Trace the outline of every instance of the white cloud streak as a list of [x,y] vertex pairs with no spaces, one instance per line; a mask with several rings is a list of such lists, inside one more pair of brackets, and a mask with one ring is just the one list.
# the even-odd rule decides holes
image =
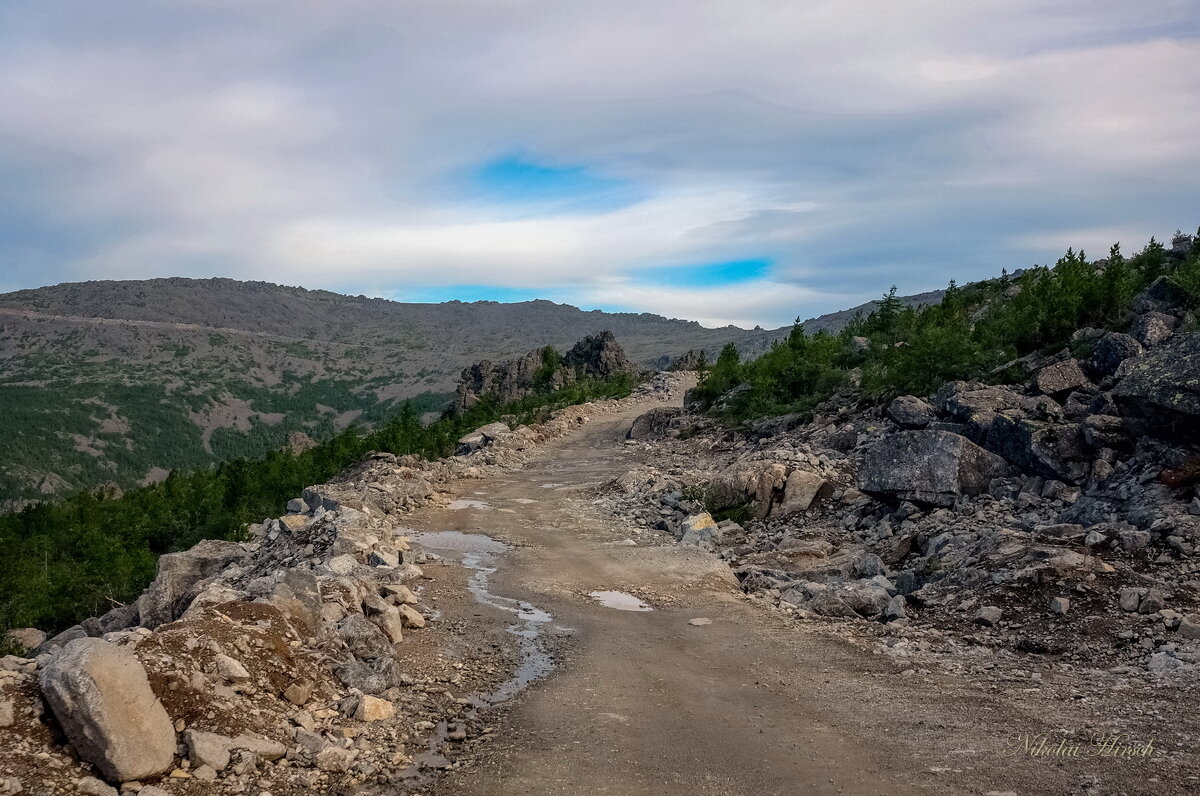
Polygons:
[[[83,278],[231,275],[335,289],[484,283],[516,287],[556,286],[559,295],[718,322],[778,324],[877,295],[891,281],[912,292],[1054,257],[1075,234],[1109,230],[1163,232],[1195,223],[1200,131],[1200,12],[1187,1],[1070,3],[1053,0],[781,3],[767,0],[580,3],[537,2],[265,2],[109,3],[91,8],[50,0],[33,8],[0,10],[0,178],[1,209],[37,232],[0,229],[0,283],[22,285]],[[513,150],[553,163],[580,164],[636,185],[643,199],[620,209],[564,212],[499,204],[464,193],[455,175]],[[684,285],[666,292],[638,287],[637,275],[646,267],[766,256],[778,263],[770,277],[724,292]]]

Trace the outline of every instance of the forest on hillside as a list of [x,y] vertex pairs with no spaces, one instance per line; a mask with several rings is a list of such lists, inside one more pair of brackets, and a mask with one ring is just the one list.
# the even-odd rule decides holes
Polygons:
[[732,420],[795,413],[807,413],[845,387],[859,388],[864,399],[877,402],[902,394],[926,395],[952,379],[977,379],[997,383],[1023,379],[1021,358],[1036,352],[1054,352],[1069,347],[1075,356],[1085,356],[1098,337],[1080,330],[1124,328],[1134,314],[1133,298],[1147,288],[1176,295],[1184,303],[1200,307],[1200,230],[1196,236],[1176,233],[1169,248],[1153,238],[1138,253],[1127,257],[1115,243],[1105,259],[1090,262],[1083,251],[1068,250],[1053,266],[1037,266],[963,287],[951,282],[939,304],[909,308],[899,303],[894,286],[874,312],[857,318],[837,334],[807,334],[798,322],[788,337],[757,358],[746,362],[732,343],[724,347],[714,363],[705,368],[696,395],[703,405]]

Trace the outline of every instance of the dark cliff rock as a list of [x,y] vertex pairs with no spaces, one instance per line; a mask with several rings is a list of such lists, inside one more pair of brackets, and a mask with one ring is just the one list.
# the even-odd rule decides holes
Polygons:
[[502,403],[512,402],[536,393],[560,389],[581,379],[607,379],[624,373],[635,374],[639,370],[629,359],[610,331],[603,331],[596,335],[586,337],[577,343],[563,356],[550,347],[532,350],[518,359],[497,363],[485,360],[464,369],[455,393],[454,411],[464,411],[486,396]]

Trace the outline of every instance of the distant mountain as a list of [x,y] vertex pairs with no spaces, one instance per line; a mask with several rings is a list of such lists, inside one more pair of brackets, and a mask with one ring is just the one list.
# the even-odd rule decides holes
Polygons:
[[256,282],[174,279],[78,283],[0,294],[0,409],[6,422],[6,444],[0,447],[0,501],[10,507],[24,500],[108,483],[119,488],[163,476],[170,470],[279,448],[292,430],[323,438],[355,421],[370,422],[393,413],[404,399],[413,398],[424,411],[444,407],[463,368],[482,359],[505,360],[546,344],[565,349],[584,336],[611,329],[632,359],[647,363],[694,348],[714,348],[764,335],[735,328],[707,329],[696,323],[646,314],[589,312],[551,302],[408,304]]
[[[650,314],[591,312],[542,300],[518,303],[404,303],[257,282],[172,278],[141,281],[84,282],[0,294],[0,409],[7,424],[6,445],[0,447],[0,505],[12,507],[24,501],[104,484],[109,490],[163,477],[169,470],[282,448],[290,431],[323,438],[355,421],[369,423],[391,414],[408,398],[426,412],[445,406],[464,367],[481,360],[506,360],[547,344],[564,351],[583,336],[611,330],[632,361],[659,366],[691,349],[705,349],[711,358],[728,341],[750,356],[762,352],[789,330],[708,329],[697,323]],[[807,321],[805,328],[838,330],[863,307]]]

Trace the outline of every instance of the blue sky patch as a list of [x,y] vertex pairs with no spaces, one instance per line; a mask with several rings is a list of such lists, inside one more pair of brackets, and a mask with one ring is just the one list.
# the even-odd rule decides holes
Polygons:
[[766,277],[772,264],[770,260],[765,258],[751,258],[739,260],[683,266],[658,268],[646,271],[638,277],[639,282],[690,288],[700,288],[715,287],[758,280]]
[[482,199],[498,203],[528,206],[551,205],[558,211],[581,211],[614,210],[640,201],[646,196],[633,182],[602,175],[583,165],[546,165],[524,155],[509,155],[486,162],[474,172],[471,182],[472,192]]

